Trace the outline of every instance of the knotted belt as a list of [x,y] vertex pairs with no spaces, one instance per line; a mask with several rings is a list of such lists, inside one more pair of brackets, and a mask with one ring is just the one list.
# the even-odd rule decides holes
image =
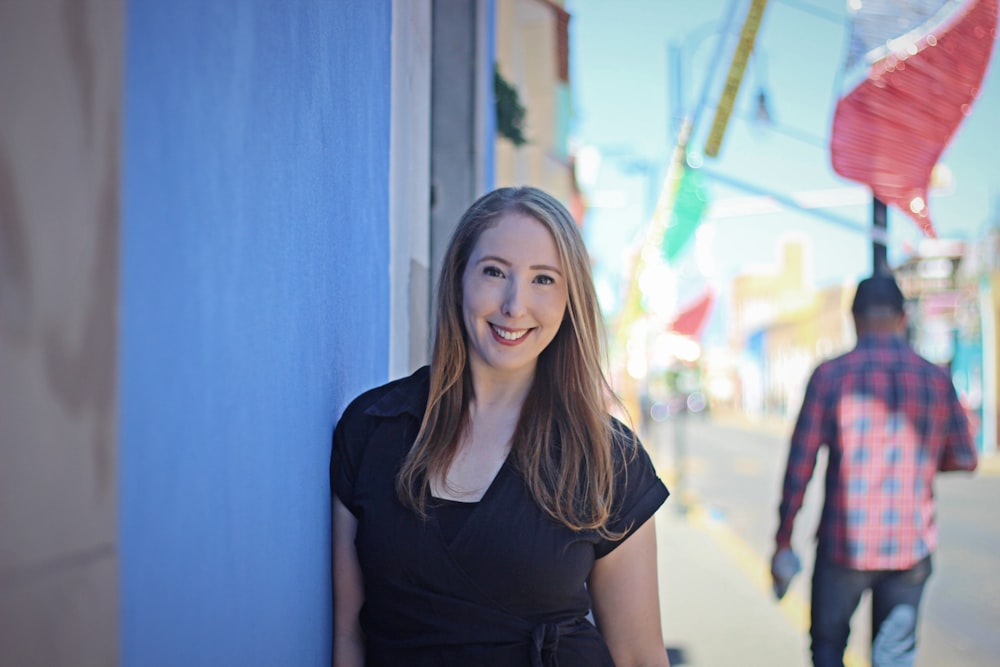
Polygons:
[[558,667],[558,648],[560,637],[564,635],[571,634],[583,623],[588,623],[583,619],[573,619],[557,623],[543,623],[534,627],[532,634],[530,658],[532,667]]

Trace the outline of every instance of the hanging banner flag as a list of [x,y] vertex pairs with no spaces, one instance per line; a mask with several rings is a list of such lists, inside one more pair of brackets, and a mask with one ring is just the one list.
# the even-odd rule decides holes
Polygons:
[[965,116],[969,114],[989,63],[997,31],[998,0],[856,0],[848,3],[852,9],[851,38],[846,69],[845,92],[836,105],[830,143],[832,167],[841,176],[868,185],[876,198],[903,211],[917,223],[927,236],[935,236],[926,198],[932,170]]
[[682,250],[688,245],[705,215],[709,204],[708,193],[704,178],[699,169],[683,164],[680,170],[680,180],[677,187],[669,224],[664,231],[661,246],[662,257],[669,263],[673,263]]
[[668,329],[675,333],[696,339],[700,338],[708,319],[715,301],[715,294],[711,289],[707,289],[692,303],[687,305],[673,320]]

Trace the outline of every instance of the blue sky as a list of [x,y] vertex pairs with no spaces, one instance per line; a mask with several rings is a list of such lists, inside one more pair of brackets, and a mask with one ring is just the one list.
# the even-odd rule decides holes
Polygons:
[[[812,280],[817,287],[856,280],[871,269],[871,240],[862,232],[871,222],[871,206],[863,187],[834,174],[829,162],[829,130],[840,89],[848,37],[846,0],[770,0],[757,36],[755,58],[749,63],[718,159],[705,158],[705,167],[726,177],[790,197],[821,190],[845,204],[825,210],[846,222],[841,226],[791,209],[759,215],[727,215],[707,219],[700,247],[708,261],[679,279],[680,300],[704,288],[706,282],[723,289],[734,274],[776,263],[779,240],[792,235],[806,240]],[[668,132],[678,79],[668,75],[668,49],[674,45],[684,56],[679,82],[689,111],[700,98],[731,0],[566,0],[571,20],[571,79],[575,104],[575,136],[581,145],[596,147],[605,158],[591,193],[593,206],[584,229],[596,258],[599,281],[612,292],[626,252],[648,221],[646,206],[660,183],[674,137]],[[954,178],[950,187],[930,192],[928,208],[941,238],[976,239],[1000,213],[1000,169],[997,165],[997,121],[1000,117],[1000,70],[996,48],[978,99],[941,159]],[[915,224],[900,212],[889,209],[890,263],[899,261],[923,237]],[[700,120],[701,136],[708,131],[730,58],[727,50],[707,93],[708,104]],[[730,209],[752,193],[714,182],[709,190],[719,212]],[[765,88],[774,124],[769,127],[752,121],[758,89]],[[739,31],[749,0],[740,0],[732,29]],[[703,146],[703,138],[696,137],[694,147]]]

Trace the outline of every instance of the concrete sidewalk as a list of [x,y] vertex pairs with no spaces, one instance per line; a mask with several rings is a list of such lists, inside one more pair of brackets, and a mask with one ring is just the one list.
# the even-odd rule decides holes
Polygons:
[[[727,524],[703,508],[692,492],[678,493],[673,461],[658,455],[665,449],[653,446],[654,459],[661,477],[672,491],[672,495],[656,515],[662,624],[664,636],[672,667],[804,667],[810,664],[808,646],[808,608],[794,586],[782,601],[776,601],[770,587],[769,566],[745,544]],[[847,667],[865,667],[863,663],[852,663]]]
[[[803,572],[797,576],[783,599],[778,601],[771,590],[770,563],[734,530],[725,516],[721,516],[704,504],[689,484],[683,492],[676,475],[673,449],[649,435],[648,442],[661,477],[674,493],[656,516],[657,528],[661,607],[664,636],[673,667],[726,667],[730,665],[753,667],[807,667],[812,664],[809,648],[809,582],[812,561],[803,552]],[[729,424],[738,428],[787,437],[790,424],[774,421],[764,424]],[[845,667],[870,667],[867,657],[849,644],[845,657]],[[867,631],[852,632],[852,645],[866,642]]]
[[[673,667],[804,667],[811,665],[809,653],[807,583],[800,574],[780,603],[773,595],[768,564],[750,549],[727,525],[695,505],[686,505],[672,497],[656,516],[659,564],[661,610],[665,641]],[[849,648],[845,658],[845,667],[868,667],[868,660]]]
[[800,623],[793,622],[789,615],[802,612],[789,597],[779,604],[770,592],[763,567],[724,527],[696,509],[685,514],[676,498],[671,498],[656,516],[660,570],[660,589],[664,636],[673,667],[709,667],[744,666],[797,667],[809,664],[806,635]]

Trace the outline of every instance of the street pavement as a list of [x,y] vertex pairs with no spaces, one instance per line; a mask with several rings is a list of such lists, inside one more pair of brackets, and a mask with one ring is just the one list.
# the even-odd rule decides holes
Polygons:
[[[657,516],[661,609],[664,637],[673,667],[805,667],[810,665],[808,645],[809,584],[812,568],[812,539],[822,503],[821,484],[811,483],[793,535],[793,546],[803,561],[803,568],[780,603],[771,592],[769,565],[787,443],[787,425],[690,417],[685,420],[647,425],[642,437],[672,494]],[[1000,552],[1000,533],[994,514],[1000,502],[1000,457],[985,460],[975,480],[966,475],[938,477],[942,543],[923,605],[917,667],[982,667],[1000,665],[1000,632],[1000,577],[995,576],[996,553]],[[870,615],[864,602],[854,617],[846,667],[869,667]],[[822,478],[822,459],[813,480]]]

